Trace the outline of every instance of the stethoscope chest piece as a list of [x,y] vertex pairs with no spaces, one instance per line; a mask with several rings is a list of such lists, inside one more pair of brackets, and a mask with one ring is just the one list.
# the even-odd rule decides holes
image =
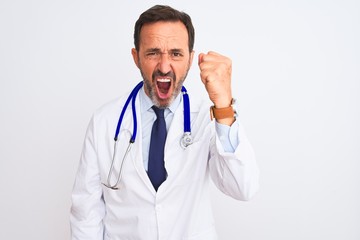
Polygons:
[[184,132],[184,133],[180,141],[180,144],[183,149],[185,149],[194,142],[193,141],[193,140],[190,132]]

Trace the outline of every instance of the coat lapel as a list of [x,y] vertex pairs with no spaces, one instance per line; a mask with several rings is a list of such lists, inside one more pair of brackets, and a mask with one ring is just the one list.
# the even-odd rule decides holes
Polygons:
[[140,102],[139,98],[136,98],[136,102],[135,103],[136,107],[137,123],[137,134],[135,142],[130,153],[131,158],[133,162],[133,164],[137,173],[143,182],[151,191],[155,193],[154,187],[153,187],[149,178],[146,171],[145,171],[142,154],[142,130],[141,132],[142,126],[142,118],[141,111]]

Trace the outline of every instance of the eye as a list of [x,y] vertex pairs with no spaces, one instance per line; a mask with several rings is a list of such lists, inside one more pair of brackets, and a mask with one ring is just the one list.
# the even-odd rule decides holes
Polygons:
[[184,55],[180,52],[174,52],[173,51],[172,56],[178,58],[183,56]]
[[148,56],[155,56],[159,54],[158,52],[149,52],[145,55]]

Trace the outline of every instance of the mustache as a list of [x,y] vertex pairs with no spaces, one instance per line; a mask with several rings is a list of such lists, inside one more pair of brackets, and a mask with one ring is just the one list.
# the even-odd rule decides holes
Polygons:
[[161,72],[160,70],[156,70],[152,75],[152,78],[155,79],[157,77],[168,77],[172,79],[172,80],[176,80],[176,76],[174,72],[172,71],[170,71],[166,73]]

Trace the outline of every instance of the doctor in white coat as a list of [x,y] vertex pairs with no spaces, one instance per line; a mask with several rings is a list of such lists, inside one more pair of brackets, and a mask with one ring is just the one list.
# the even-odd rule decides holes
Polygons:
[[[192,144],[184,148],[180,144],[184,131],[184,100],[180,90],[193,60],[194,30],[189,16],[170,7],[157,5],[144,12],[136,22],[134,36],[135,47],[132,51],[134,62],[140,70],[144,84],[135,99],[135,106],[137,118],[137,136],[125,159],[129,140],[133,133],[134,119],[130,108],[125,112],[118,138],[118,146],[114,150],[114,134],[120,114],[128,96],[125,96],[106,104],[95,112],[88,126],[72,196],[72,203],[70,220],[72,240],[86,240],[94,239],[131,240],[210,240],[217,239],[210,203],[208,186],[210,178],[223,193],[239,200],[249,200],[258,190],[258,170],[253,151],[232,106],[231,75],[231,59],[214,52],[202,53],[197,56],[201,77],[210,99],[196,102],[192,101],[190,92],[190,111]],[[151,127],[156,118],[152,105],[165,109],[165,115],[167,134],[164,150],[164,166],[166,170],[166,178],[156,190],[147,174]],[[212,103],[211,114],[216,120],[211,119],[209,110]],[[116,151],[113,168],[111,162]],[[117,185],[112,190],[108,185]],[[117,184],[117,178],[122,176]]]

